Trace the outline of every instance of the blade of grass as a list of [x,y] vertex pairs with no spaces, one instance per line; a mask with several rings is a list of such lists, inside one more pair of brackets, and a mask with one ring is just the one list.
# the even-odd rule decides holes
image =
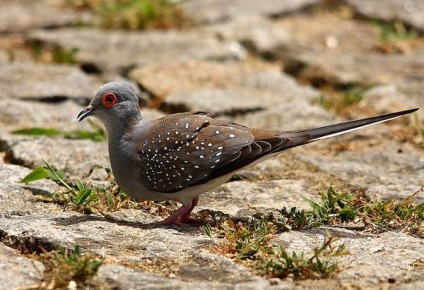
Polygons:
[[49,173],[48,172],[45,168],[41,167],[37,167],[30,173],[21,180],[20,183],[25,183],[25,184],[49,177]]
[[49,173],[49,177],[53,179],[54,177],[54,180],[61,184],[68,189],[68,190],[73,191],[72,187],[66,183],[63,179],[64,178],[62,174],[57,171],[48,163],[44,160],[42,160],[43,162],[46,166],[51,174],[51,176]]
[[13,131],[10,133],[20,135],[41,136],[59,136],[63,134],[64,133],[60,130],[52,128],[45,128],[36,127],[32,128],[29,128],[18,130]]

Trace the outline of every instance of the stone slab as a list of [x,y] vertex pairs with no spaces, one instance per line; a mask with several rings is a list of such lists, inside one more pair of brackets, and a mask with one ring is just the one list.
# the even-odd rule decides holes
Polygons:
[[16,251],[0,243],[0,290],[19,289],[35,289],[39,287],[43,281],[43,272],[45,268],[41,262],[20,256]]
[[0,11],[0,32],[18,32],[38,28],[48,28],[74,25],[82,22],[87,23],[93,23],[93,17],[89,12],[83,11],[77,11],[66,7],[66,0],[39,0],[35,1],[31,0],[3,0],[1,4],[2,8]]
[[203,23],[208,23],[221,22],[242,15],[244,16],[249,15],[277,16],[292,13],[303,9],[304,8],[322,2],[319,0],[269,0],[264,2],[260,2],[253,0],[235,0],[231,1],[219,0],[197,0],[195,1],[190,1],[184,2],[182,6],[184,11],[198,22]]
[[7,150],[11,152],[13,162],[31,168],[41,166],[43,159],[56,168],[64,171],[75,177],[87,177],[96,166],[100,166],[110,168],[107,146],[106,142],[96,142],[88,140],[74,140],[50,137],[40,137],[36,138],[32,137],[14,136],[4,134],[2,137],[3,145]]
[[381,1],[377,0],[348,0],[348,3],[354,8],[356,12],[366,17],[379,19],[390,22],[391,21],[400,20],[409,25],[419,30],[424,31],[424,1],[420,0],[409,0],[405,1],[389,0],[384,1],[384,5],[381,5]]
[[27,63],[10,63],[0,65],[0,99],[10,98],[11,99],[44,99],[67,98],[91,99],[95,92],[99,84],[92,78],[76,67],[61,65],[51,65]]
[[30,33],[29,37],[30,39],[57,45],[65,49],[77,49],[76,57],[77,61],[87,64],[93,64],[101,70],[109,70],[113,69],[124,70],[141,64],[162,62],[167,63],[179,60],[198,59],[231,60],[236,60],[244,56],[244,52],[233,48],[230,43],[224,41],[220,41],[217,37],[211,34],[207,34],[201,30],[172,31],[145,31],[139,32],[109,31],[93,29],[59,29],[55,30],[40,30]]

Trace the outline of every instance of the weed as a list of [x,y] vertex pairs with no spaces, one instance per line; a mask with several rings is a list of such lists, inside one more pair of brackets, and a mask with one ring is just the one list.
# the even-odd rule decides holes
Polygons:
[[328,278],[338,269],[338,264],[330,262],[329,258],[349,254],[344,244],[339,244],[336,248],[334,244],[339,238],[327,235],[321,247],[313,250],[312,256],[306,258],[304,253],[297,254],[294,252],[290,254],[282,247],[274,247],[271,251],[272,254],[270,259],[265,262],[265,272],[272,277],[285,278],[290,276],[296,279],[305,279]]
[[59,185],[64,187],[65,191],[60,191],[53,194],[52,198],[54,202],[61,204],[66,208],[70,207],[78,211],[82,211],[88,213],[99,211],[109,210],[114,211],[124,207],[128,207],[132,205],[132,203],[128,196],[113,185],[106,189],[94,187],[90,184],[84,183],[78,179],[76,180],[75,184],[71,184],[65,181],[66,175],[63,171],[55,170],[50,164],[43,160],[44,165],[36,168],[20,181],[23,183],[29,183],[37,180],[49,178]]
[[[220,226],[219,235],[223,236],[223,238],[215,249],[220,252],[227,254],[235,255],[240,259],[253,259],[260,249],[267,244],[275,231],[275,227],[272,224],[260,219],[252,218],[245,223],[239,222],[235,224],[230,220],[223,222]],[[208,232],[211,237],[211,231],[204,228],[204,232]]]
[[158,29],[180,28],[186,25],[188,21],[182,10],[175,2],[168,0],[72,0],[71,3],[74,7],[77,7],[89,9],[99,16],[102,26],[106,28],[120,28],[134,30],[139,29],[160,28]]
[[318,193],[321,197],[321,205],[309,199],[304,199],[308,202],[312,209],[310,216],[313,221],[309,224],[324,225],[330,225],[341,224],[346,222],[353,221],[358,215],[356,208],[353,202],[356,200],[356,197],[350,194],[341,193],[337,193],[332,187],[329,187],[326,193]]
[[51,52],[52,57],[52,61],[53,63],[64,64],[76,64],[77,62],[76,53],[77,55],[78,50],[77,48],[67,49],[65,49],[61,47],[54,47]]
[[48,45],[38,41],[30,42],[30,46],[32,57],[35,61],[42,62],[50,63],[67,64],[74,64],[78,63],[76,56],[78,52],[78,48],[67,49],[59,46],[53,45]]
[[393,53],[407,53],[414,49],[419,43],[419,34],[414,30],[406,26],[402,21],[396,20],[392,22],[386,22],[379,20],[371,20],[372,24],[379,29],[380,33],[379,34],[380,43],[376,45],[376,49],[380,52],[388,54]]
[[87,139],[95,141],[105,141],[107,137],[106,138],[106,133],[104,129],[93,122],[90,123],[94,131],[80,130],[64,131],[59,129],[53,128],[43,128],[37,127],[27,128],[19,130],[13,131],[10,133],[19,135],[40,136],[44,136],[57,137],[55,136],[63,137],[69,139]]
[[337,89],[336,91],[331,94],[327,95],[320,95],[318,99],[318,104],[325,108],[337,112],[335,113],[340,113],[348,108],[361,102],[365,93],[372,87],[364,87],[357,84],[352,83],[347,85],[342,88]]
[[401,230],[410,234],[422,237],[424,237],[424,203],[418,204],[412,204],[413,197],[424,191],[424,185],[421,188],[406,198],[400,201],[391,200],[378,202],[373,204],[361,204],[359,210],[359,214],[362,218],[365,224],[366,224],[375,231],[380,232],[390,230]]
[[401,141],[407,140],[416,146],[420,149],[424,149],[424,121],[420,120],[418,113],[414,113],[411,117],[410,121],[408,125],[403,127],[400,133],[401,133]]
[[296,207],[293,207],[289,210],[285,207],[278,211],[281,215],[284,218],[280,219],[280,224],[283,224],[285,229],[290,230],[298,230],[312,226],[310,225],[311,221],[310,214],[309,214],[303,210],[299,210],[298,211]]
[[294,207],[289,210],[285,208],[278,211],[279,215],[267,214],[269,215],[256,214],[245,222],[235,222],[226,215],[209,212],[215,223],[215,228],[208,224],[203,227],[203,232],[214,240],[212,251],[229,256],[256,270],[258,274],[281,278],[290,277],[297,279],[305,279],[328,278],[338,270],[337,263],[330,262],[330,258],[348,254],[344,244],[334,245],[338,238],[331,236],[327,236],[322,246],[314,249],[312,255],[307,255],[303,252],[289,254],[283,247],[272,245],[272,239],[277,232],[293,229],[301,229],[309,227],[330,226],[343,226],[347,223],[362,221],[366,229],[376,232],[388,230],[401,230],[416,236],[424,237],[424,203],[418,204],[412,204],[413,197],[424,191],[424,186],[408,197],[400,201],[393,200],[376,202],[369,202],[359,195],[340,193],[329,187],[326,193],[319,193],[321,199],[319,203],[305,198],[311,207],[311,211],[298,210]]
[[[374,232],[380,232],[390,230],[401,230],[413,235],[424,236],[424,203],[418,204],[413,203],[413,197],[424,192],[424,186],[403,200],[390,200],[374,202],[370,202],[360,195],[355,195],[348,193],[341,193],[336,191],[330,186],[325,193],[319,193],[321,200],[317,202],[304,198],[311,208],[309,211],[299,210],[295,207],[288,209],[285,207],[279,210],[277,214],[268,214],[266,215],[258,213],[253,216],[257,219],[269,223],[272,227],[274,232],[279,232],[291,230],[299,230],[312,227],[327,226],[334,226],[341,227],[351,224],[362,223],[361,228],[366,228]],[[229,223],[234,223],[228,215],[208,211],[201,214],[204,218],[206,214],[213,217],[213,224],[218,227],[222,224]]]
[[380,40],[384,42],[391,41],[400,41],[411,40],[417,38],[418,34],[413,30],[406,27],[404,23],[398,20],[391,22],[386,22],[376,19],[371,20],[372,25],[378,27],[380,31]]
[[284,208],[280,212],[285,220],[298,229],[299,225],[308,226],[320,226],[324,225],[335,226],[342,226],[346,223],[351,222],[357,222],[361,221],[369,229],[375,232],[391,230],[401,230],[413,235],[424,236],[424,226],[423,222],[424,216],[424,203],[418,204],[412,204],[413,197],[424,191],[424,186],[406,198],[400,201],[395,199],[376,202],[370,202],[358,195],[354,195],[346,193],[338,193],[330,186],[326,193],[319,193],[322,202],[318,203],[305,198],[313,210],[302,213],[293,209],[289,212]]
[[[327,278],[337,270],[337,263],[330,263],[329,258],[348,253],[346,252],[344,244],[334,247],[334,242],[337,241],[337,237],[328,236],[321,247],[313,250],[313,254],[307,258],[304,252],[298,254],[294,253],[290,254],[281,246],[276,246],[271,243],[277,228],[274,224],[262,219],[251,218],[245,223],[239,222],[235,224],[229,220],[223,223],[217,228],[213,229],[210,225],[203,226],[203,231],[216,242],[211,250],[218,253],[228,255],[255,269],[260,274],[275,277],[284,278],[289,276],[297,279],[320,278]],[[215,235],[221,239],[218,240],[214,237]]]
[[89,278],[96,275],[98,268],[102,265],[103,261],[98,259],[91,255],[83,255],[80,248],[77,244],[73,250],[68,250],[62,247],[56,252],[51,253],[44,251],[41,255],[42,261],[46,268],[47,275],[50,285],[48,285],[47,289],[56,289],[56,288],[68,286],[70,281],[75,281],[85,285]]

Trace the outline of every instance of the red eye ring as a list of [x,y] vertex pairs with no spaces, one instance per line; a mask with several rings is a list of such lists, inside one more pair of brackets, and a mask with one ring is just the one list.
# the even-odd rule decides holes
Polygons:
[[107,107],[108,108],[112,107],[112,106],[118,102],[118,98],[117,97],[114,93],[108,92],[102,96],[102,102],[103,106]]

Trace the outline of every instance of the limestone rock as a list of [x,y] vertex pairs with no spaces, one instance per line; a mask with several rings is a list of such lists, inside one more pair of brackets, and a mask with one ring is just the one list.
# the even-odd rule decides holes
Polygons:
[[0,99],[10,98],[15,99],[44,99],[67,98],[73,98],[88,99],[93,95],[97,88],[98,84],[91,78],[78,68],[62,65],[50,65],[26,63],[11,63],[0,65],[0,74],[2,77],[0,80]]
[[[41,262],[20,256],[16,251],[0,243],[0,290],[17,289],[26,289],[37,288],[41,285],[43,278],[43,272],[45,268]],[[19,279],[15,278],[19,277]]]
[[384,5],[381,5],[381,2],[377,0],[349,0],[348,3],[353,6],[357,13],[367,17],[379,19],[390,22],[388,21],[400,20],[413,27],[419,30],[424,31],[424,2],[419,0],[417,1],[407,0],[409,1],[403,1],[389,0],[385,1]]
[[59,29],[50,31],[44,30],[35,31],[30,34],[31,39],[57,45],[66,49],[77,49],[76,58],[79,62],[93,65],[102,70],[109,70],[113,69],[126,70],[136,65],[162,62],[166,63],[178,60],[201,59],[232,60],[240,58],[239,51],[232,50],[231,43],[219,41],[216,37],[210,34],[206,34],[202,31],[183,31],[179,32],[175,31],[148,31],[140,32],[106,31],[94,29]]
[[183,8],[186,13],[193,16],[196,21],[203,23],[221,22],[241,15],[254,15],[277,16],[291,13],[320,2],[320,0],[271,0],[264,2],[260,2],[253,0],[236,0],[232,1],[218,0],[203,0],[199,1],[190,1],[183,3]]
[[82,22],[88,23],[93,22],[93,16],[87,12],[78,12],[65,6],[67,1],[61,0],[39,0],[35,1],[29,0],[3,0],[1,4],[2,8],[0,11],[0,32],[14,32],[44,27],[48,28],[72,25]]

